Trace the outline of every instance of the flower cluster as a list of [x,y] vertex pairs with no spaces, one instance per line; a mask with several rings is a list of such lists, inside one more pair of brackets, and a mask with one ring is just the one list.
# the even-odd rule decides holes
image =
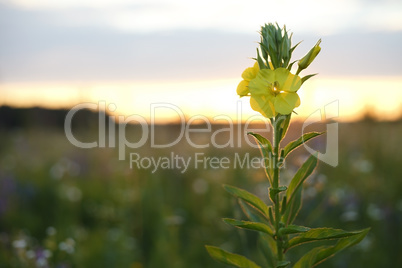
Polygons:
[[250,104],[253,110],[257,111],[267,118],[272,118],[279,114],[287,115],[292,113],[293,110],[300,105],[300,99],[297,93],[301,86],[306,80],[315,75],[308,75],[302,78],[298,75],[302,70],[307,68],[316,57],[320,51],[320,39],[316,44],[302,59],[298,60],[298,68],[296,74],[291,74],[291,69],[295,62],[290,63],[290,59],[293,51],[297,46],[291,47],[291,39],[292,35],[289,36],[285,26],[282,30],[278,25],[267,24],[261,28],[261,33],[260,51],[258,48],[256,62],[253,67],[247,68],[242,74],[243,79],[239,84],[237,88],[237,94],[241,97],[250,96]]

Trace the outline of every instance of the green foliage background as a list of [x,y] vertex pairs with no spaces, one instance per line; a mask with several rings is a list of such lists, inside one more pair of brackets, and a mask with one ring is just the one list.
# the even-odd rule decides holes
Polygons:
[[[224,223],[221,218],[245,219],[235,199],[224,191],[221,184],[228,184],[243,188],[261,197],[266,198],[267,183],[263,169],[215,169],[191,168],[183,174],[178,170],[159,170],[153,174],[150,170],[130,169],[128,159],[119,162],[117,150],[109,148],[83,149],[76,148],[67,141],[62,128],[30,120],[28,124],[0,127],[0,267],[39,267],[35,258],[27,258],[26,250],[32,249],[36,252],[46,249],[52,253],[47,258],[50,267],[196,267],[224,267],[208,256],[204,244],[216,245],[232,252],[240,253],[256,260],[263,259],[257,248],[257,234],[234,228]],[[303,207],[298,217],[297,224],[314,227],[326,226],[351,230],[373,227],[366,239],[356,246],[325,262],[317,267],[402,267],[402,203],[402,153],[399,146],[402,134],[402,121],[388,122],[378,122],[368,119],[354,123],[340,123],[340,147],[339,166],[334,168],[320,162],[317,170],[306,182]],[[207,156],[229,157],[233,159],[235,152],[241,156],[250,152],[250,157],[259,156],[259,151],[246,144],[243,136],[241,148],[218,148],[194,149],[184,140],[172,148],[152,149],[149,143],[138,149],[128,149],[127,153],[137,152],[142,156],[169,156],[172,151],[177,155],[194,157],[194,153],[203,153]],[[80,139],[90,141],[98,139],[96,122],[75,127],[74,132]],[[158,142],[167,142],[175,139],[180,129],[178,125],[157,125]],[[303,149],[299,149],[288,160],[283,178],[292,176],[299,165],[308,155]],[[301,123],[296,121],[291,125],[286,142],[300,136]],[[127,128],[126,137],[134,142],[141,134],[137,125]],[[325,151],[325,137],[319,137],[309,143],[311,147]],[[73,252],[64,251],[60,244],[70,238],[74,241]],[[210,134],[194,134],[193,140],[201,144],[207,142]],[[289,250],[289,258],[296,260],[303,254],[296,249]],[[325,131],[325,125],[311,125],[308,131]],[[26,248],[17,248],[15,241],[22,240],[27,242]],[[223,134],[218,139],[224,143],[229,138]],[[52,236],[49,227],[54,227],[56,233]],[[214,125],[213,131],[226,126]]]

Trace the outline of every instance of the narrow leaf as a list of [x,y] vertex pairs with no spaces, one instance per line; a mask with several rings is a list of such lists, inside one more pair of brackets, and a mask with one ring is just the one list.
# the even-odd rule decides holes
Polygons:
[[276,244],[275,240],[270,236],[266,234],[262,233],[260,233],[259,240],[260,247],[259,248],[264,252],[262,252],[267,262],[268,266],[268,268],[275,268],[277,251]]
[[216,260],[226,264],[241,268],[261,268],[261,267],[245,257],[240,255],[231,253],[214,246],[205,246],[210,256]]
[[314,228],[291,239],[288,243],[287,249],[297,246],[304,243],[312,242],[316,241],[329,240],[343,238],[357,235],[365,231],[366,229],[365,230],[357,231],[352,231],[350,232],[339,229],[327,228]]
[[272,225],[273,224],[275,223],[273,214],[272,209],[272,208],[270,205],[269,210],[269,219]]
[[269,221],[266,216],[263,216],[261,212],[253,206],[246,202],[241,199],[238,199],[239,204],[242,210],[249,220],[254,222],[269,223]]
[[301,79],[301,84],[302,84],[309,79],[314,76],[318,74],[317,72],[316,74],[312,74],[305,76],[302,78]]
[[283,268],[287,267],[290,263],[290,261],[280,261],[279,263],[278,261],[276,268]]
[[271,167],[270,161],[272,153],[272,146],[270,141],[264,137],[256,133],[249,132],[246,134],[253,136],[255,139],[258,145],[265,162],[265,171],[271,185],[272,185],[272,179],[270,165]]
[[287,224],[291,224],[294,221],[302,206],[302,187],[300,187],[296,192],[296,193],[293,198],[286,206],[286,208],[282,218],[282,221]]
[[292,47],[290,51],[293,52],[294,50],[302,41],[300,41],[300,42],[296,44],[296,45]]
[[263,40],[262,39],[260,43],[259,43],[261,50],[262,55],[265,60],[268,58],[268,48],[263,44]]
[[287,68],[290,72],[292,67],[293,67],[294,63],[298,62],[296,61],[298,60],[291,62],[288,66]]
[[292,151],[311,139],[320,135],[324,134],[326,132],[311,132],[303,135],[298,139],[287,144],[283,150],[284,150],[283,158],[284,158]]
[[317,157],[317,153],[310,156],[307,160],[299,169],[296,173],[289,185],[286,195],[287,200],[288,204],[287,204],[285,212],[282,219],[286,224],[291,224],[296,217],[301,207],[302,199],[301,200],[302,192],[302,185],[308,176],[312,173],[316,166],[318,161]]
[[285,195],[282,200],[281,209],[281,213],[283,214],[285,212],[287,203],[287,198]]
[[286,194],[288,202],[291,202],[295,195],[295,194],[300,186],[301,187],[306,178],[312,173],[315,168],[317,164],[318,159],[317,158],[317,153],[314,153],[316,154],[310,156],[307,160],[300,168],[296,173],[289,185],[288,189]]
[[299,233],[304,233],[310,230],[310,228],[302,226],[293,225],[289,225],[285,227],[279,229],[278,233],[280,234],[278,235],[283,235]]
[[268,153],[272,153],[272,147],[271,142],[264,137],[259,134],[251,132],[249,132],[246,134],[253,136],[256,140],[258,142],[259,148],[261,148],[265,149]]
[[333,256],[337,253],[358,243],[365,237],[369,230],[369,228],[360,231],[356,233],[352,236],[340,239],[334,246],[323,246],[313,249],[303,256],[292,268],[310,268],[315,266]]
[[273,231],[271,228],[271,227],[266,224],[258,222],[245,221],[232,219],[226,218],[224,218],[223,221],[228,224],[236,227],[245,229],[257,231],[265,233],[270,235],[273,236]]
[[275,203],[275,198],[276,194],[278,194],[279,193],[287,190],[287,187],[285,186],[281,186],[277,188],[269,188],[269,195],[273,203]]
[[264,62],[261,57],[259,51],[258,47],[257,50],[257,57],[256,59],[259,65],[259,68],[262,69],[267,69],[267,67],[264,63]]
[[[281,136],[280,141],[284,138],[288,130],[290,122],[291,116],[292,115],[291,113],[288,115],[282,115],[279,119],[279,120],[283,120],[283,122],[281,122]],[[286,118],[281,118],[284,116]]]
[[245,190],[232,186],[227,185],[223,185],[224,189],[232,195],[245,201],[256,208],[257,209],[267,218],[268,216],[268,207],[261,199]]

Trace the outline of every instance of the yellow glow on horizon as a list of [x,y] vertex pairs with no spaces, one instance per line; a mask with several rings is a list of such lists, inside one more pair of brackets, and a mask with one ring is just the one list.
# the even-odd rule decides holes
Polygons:
[[[97,103],[104,100],[107,104],[114,103],[117,108],[112,114],[127,116],[137,114],[149,121],[151,113],[151,104],[161,103],[155,111],[156,119],[162,121],[175,121],[179,119],[179,112],[187,118],[197,115],[201,115],[211,118],[220,115],[227,115],[234,121],[240,120],[244,121],[253,116],[258,114],[250,108],[248,97],[240,98],[236,95],[236,88],[240,79],[235,79],[198,81],[156,82],[111,82],[75,83],[71,82],[45,83],[7,83],[0,84],[0,105],[8,105],[20,107],[38,106],[52,108],[70,108],[79,103],[88,102]],[[379,119],[395,119],[401,117],[402,105],[402,77],[361,77],[354,78],[338,77],[334,78],[328,77],[315,77],[306,82],[299,92],[301,99],[301,106],[295,110],[302,117],[307,117],[317,110],[334,101],[339,101],[339,121],[351,121],[360,119],[367,109],[373,109],[373,113],[378,115]],[[168,104],[171,108],[161,108],[162,103]],[[238,107],[242,109],[239,117]]]

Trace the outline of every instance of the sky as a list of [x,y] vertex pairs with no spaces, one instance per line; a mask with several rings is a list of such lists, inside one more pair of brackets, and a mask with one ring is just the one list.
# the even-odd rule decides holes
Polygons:
[[[300,91],[302,106],[297,110],[300,116],[306,116],[334,101],[339,101],[340,120],[352,120],[360,118],[367,109],[377,113],[380,119],[392,119],[402,115],[402,54],[400,50],[402,42],[402,2],[392,0],[378,1],[372,0],[326,1],[194,1],[170,0],[166,1],[90,0],[0,0],[0,104],[20,106],[70,107],[80,102],[104,100],[117,105],[116,114],[137,114],[149,118],[151,103],[170,103],[180,108],[187,116],[202,114],[211,117],[221,114],[236,115],[240,104],[245,118],[255,114],[249,106],[247,97],[239,100],[235,92],[243,70],[252,65],[259,37],[258,32],[261,25],[270,22],[277,22],[293,32],[293,44],[303,41],[294,54],[294,60],[302,57],[322,37],[322,51],[306,73],[320,73],[306,83]],[[163,111],[160,118],[174,117],[175,113]]]

